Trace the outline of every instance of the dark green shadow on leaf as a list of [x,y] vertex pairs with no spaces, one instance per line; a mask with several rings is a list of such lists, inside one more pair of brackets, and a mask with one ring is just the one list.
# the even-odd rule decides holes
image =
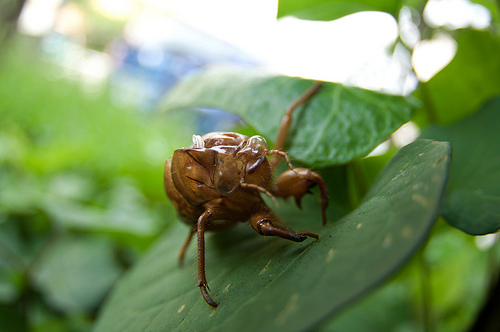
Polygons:
[[[338,84],[325,82],[318,94],[294,112],[294,118],[287,143],[287,150],[292,158],[316,167],[323,167],[347,163],[369,153],[402,125],[410,120],[414,104],[405,98],[352,87],[348,87]],[[192,107],[203,107],[220,109],[240,115],[246,124],[254,128],[269,140],[274,141],[285,110],[312,85],[313,81],[296,77],[274,76],[258,72],[213,68],[180,84],[168,95],[162,108],[168,110]]]
[[386,279],[404,264],[426,237],[437,216],[442,195],[446,184],[451,153],[449,143],[420,140],[400,150],[378,177],[361,206],[349,215],[336,222],[332,221],[324,228],[317,227],[318,220],[304,221],[300,230],[310,228],[319,230],[320,239],[316,241],[309,239],[301,243],[294,243],[281,239],[258,236],[246,225],[207,236],[207,276],[213,298],[221,305],[216,309],[208,306],[202,298],[198,289],[194,253],[192,247],[185,267],[177,267],[177,253],[187,233],[187,228],[181,225],[174,226],[126,277],[121,280],[107,303],[97,324],[97,331],[180,331],[191,330],[208,331],[237,330],[245,331],[274,330],[300,331],[316,326],[337,311]]
[[485,104],[473,115],[459,122],[449,126],[431,126],[422,133],[421,137],[450,141],[453,147],[453,160],[450,172],[450,178],[442,209],[442,216],[449,224],[473,235],[481,235],[491,233],[500,229],[500,97],[496,97]]

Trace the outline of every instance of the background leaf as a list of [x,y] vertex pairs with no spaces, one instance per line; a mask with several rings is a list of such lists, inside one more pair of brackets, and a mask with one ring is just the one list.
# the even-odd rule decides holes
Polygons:
[[282,17],[291,15],[301,19],[314,20],[332,20],[361,11],[380,11],[387,12],[397,17],[398,11],[401,5],[401,1],[391,0],[357,0],[353,1],[347,0],[315,0],[311,1],[291,0],[280,0],[278,7],[278,17]]
[[494,36],[488,31],[479,31],[469,30],[461,33],[457,38],[458,48],[454,59],[442,70],[426,83],[421,85],[421,92],[428,111],[433,113],[436,121],[445,124],[453,123],[473,113],[485,102],[494,96],[500,94],[500,62],[498,58],[500,51],[500,38]]
[[93,308],[102,300],[112,284],[117,280],[122,271],[120,267],[114,260],[112,242],[103,238],[93,237],[74,237],[68,236],[51,243],[51,248],[45,252],[45,256],[42,261],[38,262],[35,281],[50,303],[63,312],[80,311]]
[[[142,114],[131,108],[113,103],[108,90],[90,97],[77,81],[60,78],[64,71],[39,57],[39,43],[31,38],[14,40],[0,51],[0,147],[0,330],[75,331],[89,331],[103,299],[120,275],[163,231],[166,224],[175,220],[174,208],[169,210],[160,180],[165,158],[177,145],[181,124],[170,118],[166,122],[162,115]],[[165,131],[171,135],[166,140]]]
[[313,327],[344,306],[383,281],[401,267],[425,238],[437,215],[440,199],[445,186],[450,158],[450,144],[421,140],[401,149],[382,172],[362,205],[348,216],[323,228],[319,227],[318,216],[314,227],[311,222],[307,227],[319,233],[320,241],[308,240],[298,244],[274,238],[260,237],[241,227],[207,236],[207,274],[213,297],[221,304],[216,310],[204,302],[196,285],[196,275],[193,258],[188,259],[188,266],[178,268],[176,255],[187,232],[186,227],[174,226],[170,231],[118,285],[104,309],[97,326],[97,331],[151,330],[228,330],[270,330],[278,328],[290,331],[298,331]]
[[442,217],[453,226],[473,235],[480,235],[495,232],[500,228],[500,97],[496,97],[488,102],[475,114],[455,124],[448,126],[440,126],[436,125],[429,127],[422,133],[422,137],[450,141],[453,147],[453,161],[450,171],[450,178],[442,210]]
[[[321,167],[346,163],[367,154],[402,125],[411,119],[413,104],[403,97],[387,95],[372,91],[325,82],[318,93],[302,107],[296,110],[287,145],[287,150],[292,157],[306,164]],[[314,82],[296,77],[274,76],[255,72],[213,69],[179,84],[166,98],[164,108],[168,110],[191,107],[217,108],[240,115],[246,123],[270,140],[274,141],[283,115],[287,107],[306,91]]]

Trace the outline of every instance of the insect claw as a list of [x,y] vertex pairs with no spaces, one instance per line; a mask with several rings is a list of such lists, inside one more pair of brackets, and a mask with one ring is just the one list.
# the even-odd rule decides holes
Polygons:
[[214,307],[218,307],[218,304],[214,301],[212,299],[208,293],[207,291],[208,285],[206,284],[201,283],[197,286],[199,286],[203,297],[207,304]]
[[302,198],[307,194],[312,194],[312,193],[309,188],[305,193],[294,195],[295,200],[296,204],[299,208],[302,208],[301,203]]
[[269,218],[264,218],[260,220],[259,219],[256,223],[255,220],[251,220],[252,225],[257,232],[262,235],[276,236],[296,242],[300,242],[304,241],[308,237],[312,237],[318,239],[318,235],[314,233],[308,232],[296,233],[292,231],[285,229],[278,228],[272,225]]
[[296,233],[296,235],[298,235],[310,237],[317,239],[319,239],[319,236],[317,234],[310,232],[299,232],[301,233]]
[[298,208],[299,207],[301,209],[302,209],[301,202],[301,197],[299,198],[300,197],[295,197],[295,202]]

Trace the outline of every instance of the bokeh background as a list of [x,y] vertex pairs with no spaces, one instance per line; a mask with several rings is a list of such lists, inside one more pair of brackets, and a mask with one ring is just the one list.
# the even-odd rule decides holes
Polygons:
[[[239,118],[220,110],[200,109],[166,114],[161,111],[162,99],[177,82],[214,65],[257,67],[283,74],[336,82],[406,96],[431,78],[452,60],[458,47],[452,32],[461,29],[492,30],[495,12],[480,4],[464,0],[411,1],[394,16],[381,12],[361,12],[330,21],[309,21],[290,16],[278,18],[278,1],[191,0],[186,1],[137,0],[3,0],[0,4],[0,330],[83,331],[91,329],[106,295],[118,279],[177,218],[163,191],[162,176],[164,160],[177,148],[190,145],[191,134],[245,127]],[[455,294],[471,291],[469,303],[461,303],[449,293],[434,293],[446,314],[444,326],[451,330],[473,320],[483,299],[490,254],[483,254],[496,240],[495,235],[473,238],[454,230],[438,234],[438,241],[429,244],[433,262],[440,262],[437,283],[448,284],[447,275],[458,273]],[[400,282],[360,305],[374,308],[372,301],[393,301],[395,310],[390,318],[402,330],[412,330],[411,314],[399,312],[396,306],[406,300],[407,293],[400,291],[406,281],[403,275]],[[391,145],[402,146],[418,137],[419,127],[410,121],[371,154],[383,154]],[[448,252],[464,253],[461,260],[445,264]],[[422,293],[416,289],[411,296],[418,302]],[[414,273],[411,266],[402,274]]]

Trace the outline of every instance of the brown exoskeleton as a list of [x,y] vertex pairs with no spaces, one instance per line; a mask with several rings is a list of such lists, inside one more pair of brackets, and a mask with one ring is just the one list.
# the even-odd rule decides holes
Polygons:
[[[171,160],[167,160],[165,165],[164,182],[166,193],[184,222],[192,227],[178,258],[181,264],[193,235],[197,232],[198,248],[198,285],[205,300],[209,305],[217,307],[217,303],[209,296],[205,272],[205,231],[218,230],[232,226],[239,222],[249,222],[258,234],[276,236],[297,242],[303,241],[308,237],[318,239],[318,235],[310,232],[295,232],[280,225],[279,221],[261,197],[261,192],[272,198],[277,197],[286,198],[293,195],[299,207],[302,196],[309,192],[310,188],[316,185],[320,187],[323,225],[327,223],[325,210],[328,203],[328,195],[325,183],[320,175],[306,168],[293,168],[287,154],[282,150],[291,124],[293,110],[317,92],[321,84],[316,83],[288,108],[281,124],[274,149],[270,150],[265,139],[260,136],[249,137],[237,133],[225,132],[213,132],[203,136],[193,135],[193,144],[190,148],[175,150]],[[279,157],[283,157],[290,168],[273,181],[273,171],[280,162]]]

